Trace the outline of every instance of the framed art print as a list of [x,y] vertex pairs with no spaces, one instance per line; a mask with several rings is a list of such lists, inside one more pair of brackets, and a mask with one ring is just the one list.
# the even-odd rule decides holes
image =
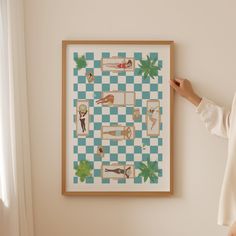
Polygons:
[[165,195],[173,193],[172,135],[173,131],[173,92],[169,85],[169,80],[173,78],[173,41],[63,41],[62,46],[62,172],[62,194],[67,195]]

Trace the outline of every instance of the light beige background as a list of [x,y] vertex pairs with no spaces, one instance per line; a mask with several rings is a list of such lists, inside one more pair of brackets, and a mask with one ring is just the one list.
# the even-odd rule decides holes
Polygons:
[[236,62],[236,32],[235,27],[236,17],[235,12],[236,4],[235,0],[177,0],[147,0],[143,1],[133,0],[101,0],[97,1],[67,0],[25,0],[25,17],[27,52],[30,121],[33,182],[33,193],[36,236],[72,236],[76,235],[87,236],[135,236],[170,236],[174,235],[181,236],[221,236],[226,235],[226,229],[216,225],[219,194],[225,165],[227,141],[209,135],[201,123],[192,106],[181,98],[176,97],[175,108],[175,146],[174,150],[175,188],[175,196],[168,198],[75,197],[65,197],[60,194],[61,174],[61,39],[167,39],[176,41],[176,74],[190,78],[196,89],[202,94],[222,104],[230,105],[236,86],[235,66]]

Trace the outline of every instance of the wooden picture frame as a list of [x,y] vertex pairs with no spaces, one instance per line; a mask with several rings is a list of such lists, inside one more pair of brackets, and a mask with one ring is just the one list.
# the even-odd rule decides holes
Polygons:
[[[68,196],[169,196],[173,194],[173,101],[173,89],[169,87],[169,80],[174,78],[174,41],[144,40],[122,40],[118,41],[108,40],[99,41],[95,40],[64,40],[62,44],[62,151],[62,194]],[[161,91],[164,97],[161,101],[160,108],[165,111],[161,115],[162,128],[160,134],[161,135],[168,130],[163,137],[160,137],[164,144],[168,142],[168,147],[165,147],[167,155],[158,151],[157,155],[161,157],[158,161],[154,158],[154,153],[144,153],[144,142],[142,147],[135,144],[130,147],[118,144],[113,146],[103,145],[103,141],[96,137],[97,144],[94,144],[94,153],[90,153],[91,146],[79,146],[76,148],[76,142],[84,143],[84,140],[75,137],[77,133],[73,127],[80,125],[85,129],[82,108],[86,111],[86,106],[81,107],[82,115],[78,120],[76,116],[78,108],[75,104],[78,100],[81,94],[85,92],[87,97],[80,99],[91,101],[91,107],[87,108],[89,116],[89,122],[92,128],[89,129],[95,136],[88,136],[89,142],[98,134],[97,124],[92,120],[94,109],[100,110],[111,109],[111,106],[101,104],[97,107],[94,100],[99,98],[92,97],[92,93],[85,90],[95,86],[93,83],[99,84],[98,81],[102,81],[98,88],[108,87],[114,84],[114,88],[108,91],[120,91],[119,87],[129,86],[125,82],[131,83],[130,87],[136,86],[129,81],[144,79],[145,74],[135,74],[138,68],[143,72],[140,66],[141,60],[149,61],[149,58],[158,68],[158,75],[153,78],[157,80],[158,85],[162,77],[162,82],[163,90],[158,91],[158,97]],[[159,168],[152,184],[150,175],[147,180],[151,183],[144,182],[144,177],[141,176],[142,182],[135,184],[131,182],[127,183],[131,179],[113,180],[108,184],[107,179],[100,183],[99,176],[103,180],[99,169],[95,169],[96,162],[100,162],[102,167],[108,158],[111,164],[121,165],[124,162],[122,158],[128,155],[132,157],[129,162],[126,158],[126,166],[134,164],[135,168],[134,171],[137,176],[131,180],[140,181],[139,175],[142,171],[140,166],[136,168],[137,163],[135,158],[140,158],[140,155],[147,157],[149,154],[150,162],[157,163],[162,159],[163,166],[167,166],[167,168],[162,170],[166,171],[164,177],[160,175]],[[99,64],[109,54],[113,57],[124,57],[125,53],[127,58],[135,58],[135,66],[132,62],[133,71],[119,71],[123,67],[128,67],[128,60],[123,64],[106,64],[107,68],[111,66],[111,71],[99,70]],[[116,150],[121,146],[124,148],[142,150],[134,157],[131,153],[107,152],[112,149]],[[139,99],[139,103],[141,114],[141,119],[147,120],[149,115],[152,120],[152,113],[142,112],[145,108],[140,102],[140,93],[135,92],[135,98]],[[79,173],[79,165],[88,165],[88,175],[83,178],[84,173]],[[92,80],[88,83],[86,79],[88,72],[92,74],[92,70],[94,73],[95,82]],[[103,157],[98,156],[97,148],[104,146],[104,150]],[[156,84],[147,75],[147,79],[154,88]],[[148,166],[148,159],[143,159],[139,162]],[[119,79],[127,81],[120,83],[124,86],[119,86]],[[155,96],[144,100],[150,100],[157,99]],[[158,55],[157,64],[153,62],[156,60],[155,55]],[[111,79],[115,79],[112,83],[107,83],[107,79],[111,82]],[[129,120],[134,115],[129,113]],[[142,130],[135,130],[139,135]],[[151,146],[145,145],[147,149],[155,146]],[[71,81],[79,81],[77,85]],[[98,93],[93,89],[94,96]],[[113,66],[119,70],[112,70]],[[76,121],[80,120],[80,123],[74,124]],[[81,134],[80,138],[87,138]],[[168,140],[163,140],[164,137],[168,137]],[[93,181],[91,176],[94,172],[94,176]],[[159,66],[159,60],[163,63]],[[102,95],[103,89],[99,89]],[[125,109],[122,105],[119,109]],[[102,113],[102,119],[106,120]],[[111,135],[117,135],[114,131]],[[111,157],[115,159],[109,159],[108,154]],[[91,158],[95,158],[94,164]],[[118,173],[122,170],[114,170]],[[88,155],[84,149],[89,151]],[[119,184],[113,181],[120,181]],[[106,83],[102,83],[104,78]],[[127,143],[133,143],[128,140]],[[117,84],[114,82],[118,79]],[[142,88],[146,88],[145,84]],[[154,94],[150,92],[150,96]],[[108,104],[112,104],[112,100]],[[124,190],[121,186],[125,186]],[[77,149],[80,148],[81,152]],[[119,159],[120,154],[121,162]]]

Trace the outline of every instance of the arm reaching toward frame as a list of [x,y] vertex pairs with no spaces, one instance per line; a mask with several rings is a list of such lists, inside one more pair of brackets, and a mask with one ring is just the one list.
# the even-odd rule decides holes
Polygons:
[[173,89],[180,95],[185,98],[193,104],[193,105],[198,106],[200,103],[202,98],[197,95],[193,89],[191,84],[189,80],[180,78],[176,78],[175,80],[170,80],[170,84]]
[[196,110],[198,114],[199,114],[201,119],[205,124],[206,127],[210,133],[221,137],[226,138],[228,137],[229,128],[230,124],[230,111],[224,108],[205,98],[202,98],[198,95],[197,95],[192,87],[191,83],[189,80],[180,78],[176,78],[175,80],[170,80],[170,85],[176,92],[196,106]]

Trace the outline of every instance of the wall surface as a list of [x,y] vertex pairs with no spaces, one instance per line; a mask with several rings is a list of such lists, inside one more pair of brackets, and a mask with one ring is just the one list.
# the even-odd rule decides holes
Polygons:
[[66,39],[161,39],[174,40],[176,44],[176,74],[190,79],[199,93],[210,98],[223,105],[230,106],[236,86],[235,72],[236,58],[236,32],[235,27],[236,17],[235,12],[236,4],[235,0],[177,0],[148,0],[144,1],[134,0],[100,0],[96,1],[68,0],[25,0],[25,18],[27,53],[29,105],[30,115],[31,143],[33,182],[33,193],[36,236],[72,236],[76,235],[91,236],[127,236],[140,236],[144,235],[153,236],[169,236],[173,235],[182,236],[221,236],[226,235],[227,229],[216,225],[218,201],[226,160],[227,141],[209,135],[195,112],[194,107],[176,95],[174,119],[175,123],[174,172],[175,195],[171,197],[153,198],[101,197],[65,197],[61,195],[61,48],[61,40]]

